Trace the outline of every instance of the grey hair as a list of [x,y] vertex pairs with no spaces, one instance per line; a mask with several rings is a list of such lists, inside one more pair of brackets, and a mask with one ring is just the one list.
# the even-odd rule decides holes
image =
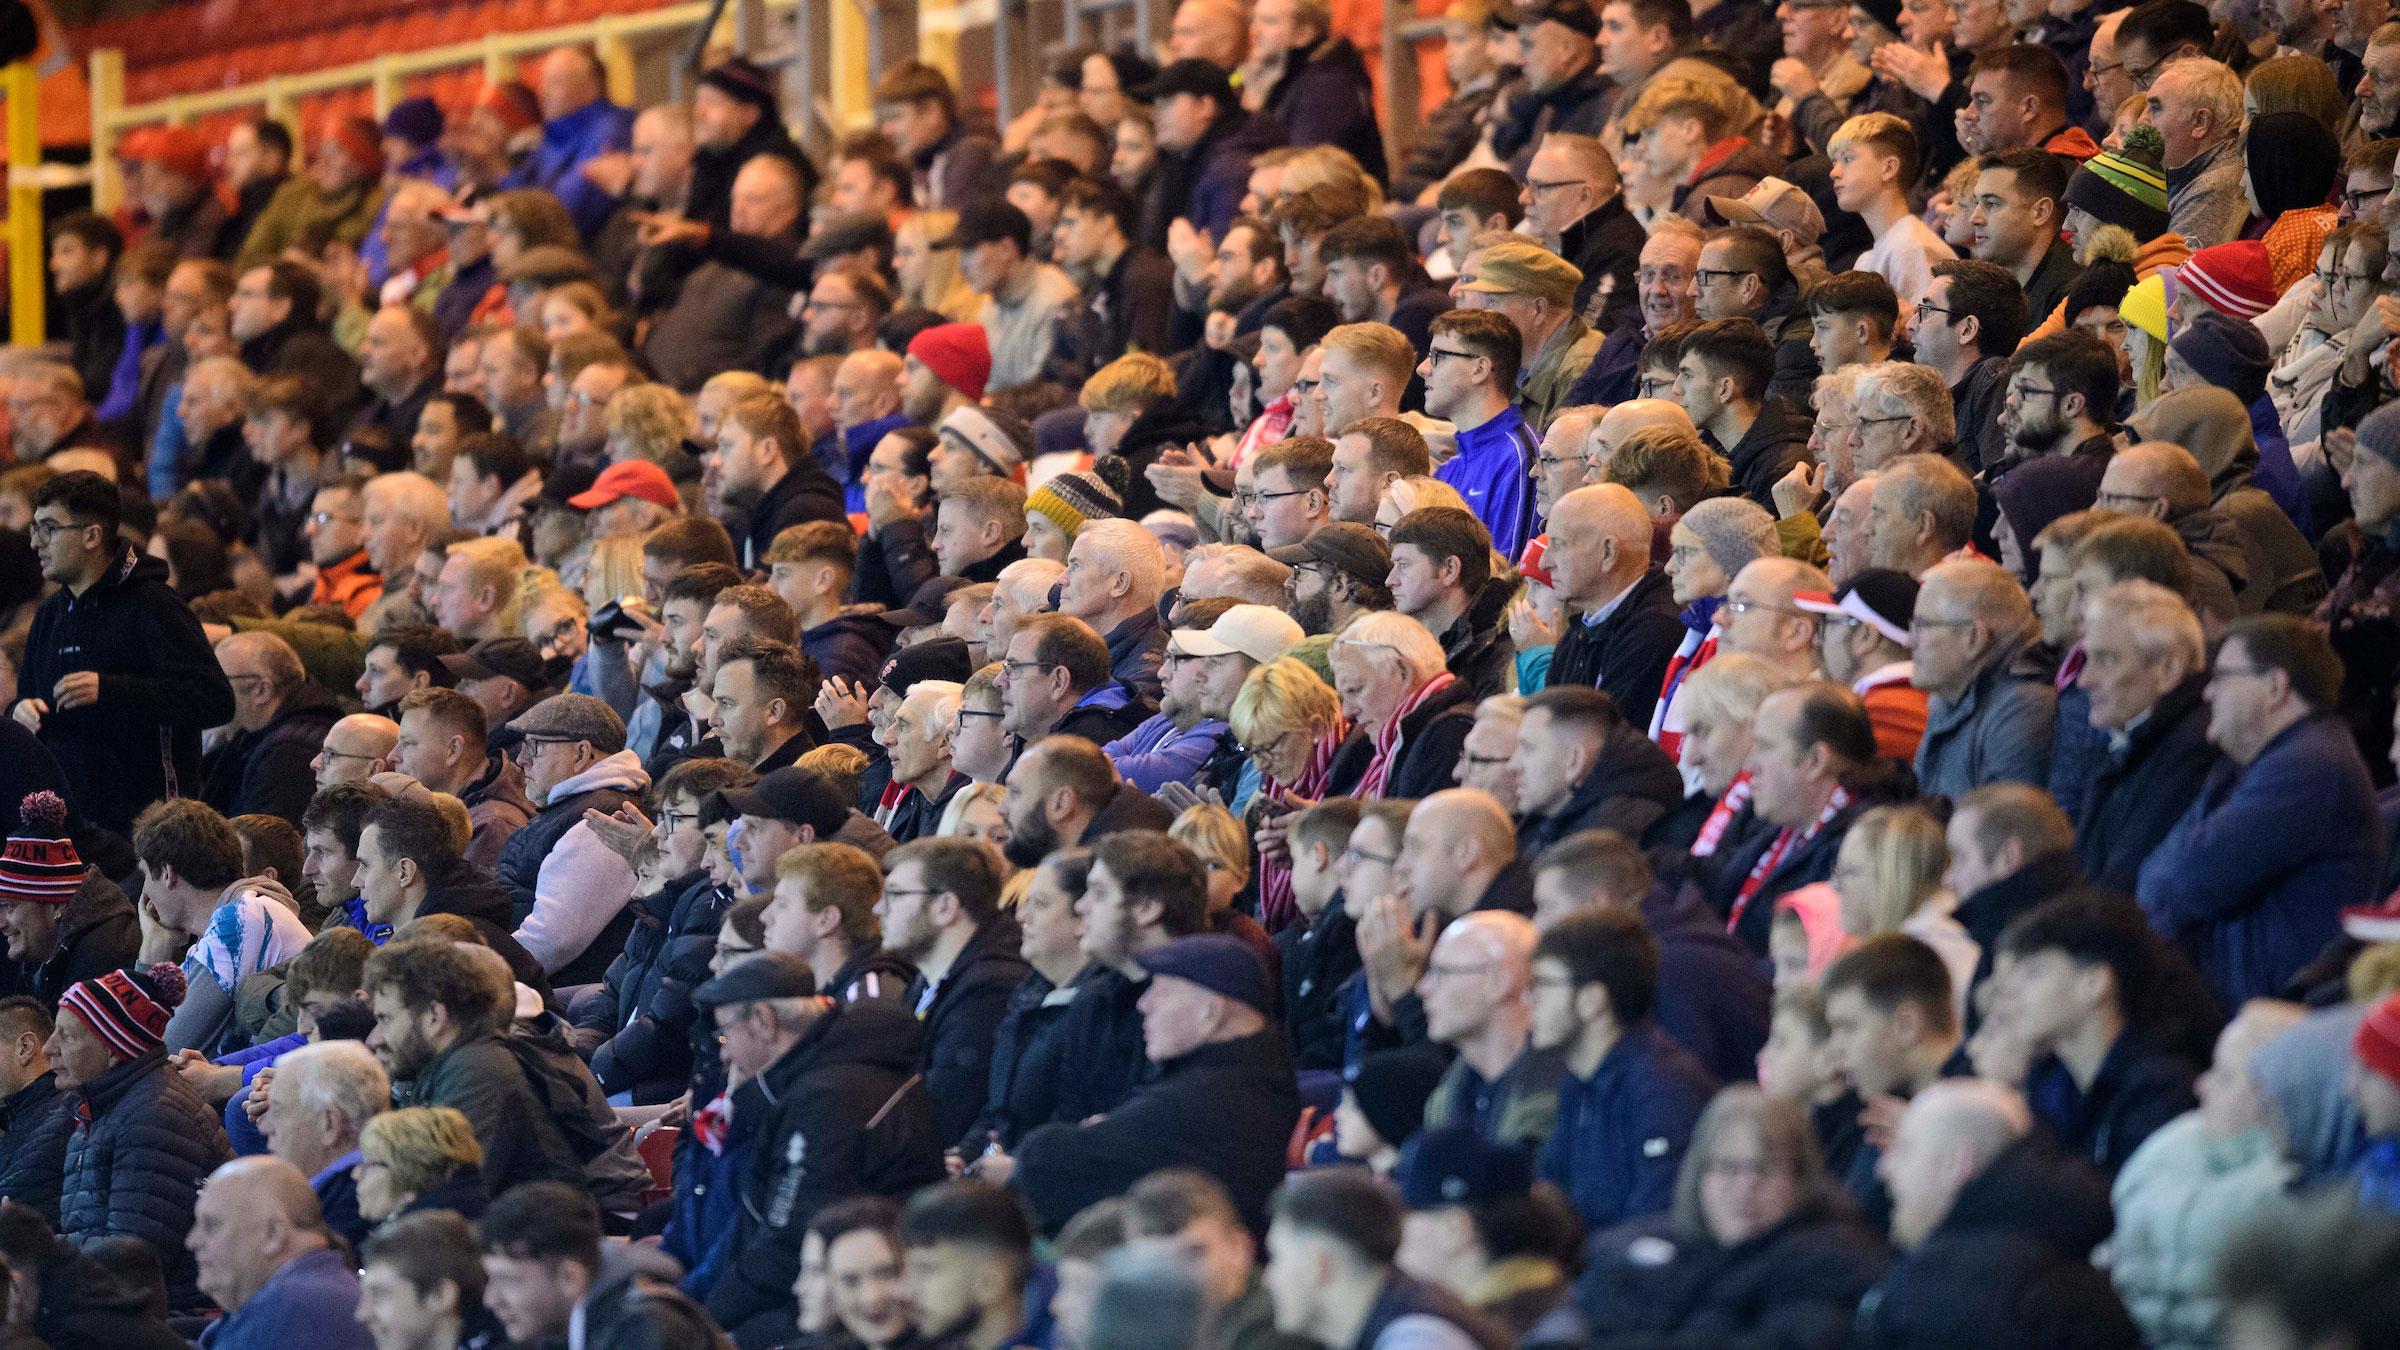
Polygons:
[[2087,600],[2086,631],[2122,630],[2144,656],[2155,659],[2173,652],[2182,655],[2189,671],[2203,670],[2207,663],[2205,637],[2200,623],[2188,604],[2177,593],[2148,580],[2132,579],[2113,584]]
[[1957,442],[1954,403],[1948,386],[1932,368],[1914,363],[1889,361],[1868,366],[1858,372],[1852,399],[1858,415],[1884,417],[1912,415],[1920,419],[1932,441],[1945,446]]
[[391,1083],[378,1058],[359,1041],[335,1040],[305,1045],[286,1054],[278,1064],[280,1074],[289,1076],[302,1107],[311,1112],[336,1109],[353,1130],[362,1129],[370,1118],[391,1108]]
[[1166,570],[1165,548],[1154,534],[1137,522],[1119,518],[1087,522],[1077,534],[1073,546],[1077,550],[1088,550],[1092,559],[1111,572],[1124,572],[1130,576],[1133,596],[1154,599],[1164,590]]
[[1394,611],[1371,611],[1355,616],[1333,645],[1333,654],[1338,657],[1347,649],[1359,653],[1355,658],[1396,666],[1409,677],[1413,686],[1445,670],[1448,661],[1438,639],[1415,619]]
[[1064,565],[1049,559],[1023,558],[1002,569],[996,579],[1020,608],[1030,613],[1037,611],[1046,600],[1049,590],[1063,577]]
[[2185,91],[2194,107],[2211,112],[2213,123],[2227,140],[2239,136],[2244,121],[2245,89],[2241,77],[2223,63],[2204,57],[2190,57],[2168,62],[2153,80],[2153,90],[2159,81],[2172,78],[2185,84]]

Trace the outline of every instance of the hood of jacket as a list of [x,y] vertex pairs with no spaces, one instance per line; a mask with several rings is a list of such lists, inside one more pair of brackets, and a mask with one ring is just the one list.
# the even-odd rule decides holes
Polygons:
[[2212,506],[2187,512],[2169,522],[2191,553],[2213,564],[2225,573],[2237,593],[2247,588],[2251,581],[2245,534],[2231,516]]
[[836,1001],[819,1016],[797,1043],[761,1075],[761,1087],[771,1100],[781,1098],[812,1072],[838,1065],[856,1065],[880,1068],[905,1078],[915,1073],[922,1042],[922,1029],[912,1014],[881,1002],[843,1003]]
[[491,922],[505,932],[517,927],[508,892],[488,870],[461,858],[452,858],[435,865],[428,873],[428,891],[418,910],[418,917],[430,914],[450,914]]
[[1609,739],[1558,815],[1572,819],[1608,797],[1646,798],[1657,803],[1663,810],[1672,810],[1681,804],[1686,793],[1682,775],[1674,759],[1637,729],[1630,729]]
[[1935,1232],[1941,1236],[1985,1229],[2014,1230],[2035,1239],[2067,1261],[2083,1262],[2112,1233],[2114,1221],[2106,1182],[2089,1165],[2064,1153],[2038,1133],[2012,1145],[1960,1189],[1949,1212]]
[[522,769],[509,756],[491,756],[484,773],[462,795],[470,798],[469,806],[487,802],[514,805],[530,818],[539,809],[526,794]]
[[576,794],[602,788],[610,788],[636,794],[647,789],[651,780],[636,753],[627,748],[601,759],[582,772],[554,786],[542,805],[546,807]]
[[57,933],[57,949],[52,958],[66,954],[87,934],[101,926],[135,914],[131,900],[120,887],[95,868],[87,868],[86,876],[75,894],[61,909]]

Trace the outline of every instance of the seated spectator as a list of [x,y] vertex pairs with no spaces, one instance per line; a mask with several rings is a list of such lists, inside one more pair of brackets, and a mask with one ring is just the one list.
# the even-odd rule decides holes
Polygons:
[[825,676],[860,683],[872,681],[889,652],[890,630],[874,622],[872,614],[849,612],[844,600],[856,575],[859,543],[846,524],[814,520],[779,533],[763,558],[770,572],[770,584],[794,611],[800,646]]
[[[1224,1182],[1246,1224],[1260,1228],[1269,1196],[1283,1176],[1284,1148],[1298,1116],[1298,1099],[1280,1030],[1273,1023],[1274,992],[1258,957],[1237,937],[1200,933],[1143,952],[1139,962],[1152,978],[1142,1002],[1144,1048],[1159,1072],[1097,1123],[1054,1123],[1028,1133],[1017,1155],[1014,1180],[1045,1231],[1053,1231],[1092,1201],[1122,1193],[1142,1177],[1165,1166],[1197,1166]],[[1278,1326],[1290,1325],[1279,1308]]]
[[1358,707],[1358,722],[1330,766],[1327,791],[1367,798],[1422,798],[1450,782],[1465,738],[1472,726],[1473,691],[1446,670],[1446,657],[1437,639],[1414,620],[1400,614],[1377,612],[1354,621],[1332,645],[1335,685],[1359,691],[1343,703]]
[[484,942],[507,962],[513,978],[547,1002],[551,985],[537,959],[511,935],[512,916],[508,894],[487,871],[460,856],[449,816],[423,794],[409,792],[374,806],[364,816],[357,846],[355,882],[362,902],[363,931],[380,942],[414,919],[431,914],[455,915],[469,921]]
[[1539,1159],[1538,1174],[1565,1192],[1592,1231],[1667,1209],[1691,1130],[1717,1084],[1705,1068],[1651,1021],[1659,967],[1658,946],[1637,915],[1595,911],[1566,917],[1543,934],[1534,954],[1532,1046],[1564,1055],[1566,1074],[1560,1081],[1557,1123]]
[[357,1275],[331,1239],[306,1175],[282,1158],[246,1158],[228,1162],[212,1174],[195,1207],[194,1224],[186,1243],[196,1256],[199,1286],[227,1315],[207,1330],[209,1346],[235,1350],[284,1345],[301,1336],[351,1350],[364,1350],[373,1340],[355,1318],[360,1295]]
[[270,633],[239,633],[216,645],[217,658],[236,694],[235,735],[218,748],[211,762],[203,800],[226,816],[258,813],[276,815],[297,827],[315,782],[310,768],[341,712],[330,694],[309,680],[297,653],[282,639]]
[[0,859],[0,939],[5,939],[7,962],[0,966],[0,985],[52,1008],[70,984],[133,963],[141,945],[140,923],[123,891],[80,855],[69,833],[69,810],[57,793],[45,789],[27,796],[20,805],[17,825]]
[[482,1297],[487,1283],[471,1224],[458,1215],[440,1213],[408,1217],[383,1229],[362,1246],[358,1321],[375,1340],[376,1350],[450,1350],[503,1334]]
[[[2046,784],[2057,694],[2029,651],[2039,637],[2039,626],[2023,587],[1994,563],[1974,561],[1944,563],[1924,573],[1913,622],[1912,683],[1929,694],[1926,729],[1915,763],[1920,791],[1959,799],[1977,787],[2004,780]],[[1887,477],[1878,484],[1878,497],[1897,486]]]
[[173,1350],[191,1344],[167,1327],[165,1302],[152,1291],[118,1281],[98,1260],[59,1234],[30,1207],[20,1203],[0,1204],[0,1264],[10,1276],[12,1311],[48,1345],[118,1346],[131,1350]]
[[1523,365],[1523,340],[1514,323],[1491,311],[1461,310],[1437,318],[1418,372],[1425,380],[1426,413],[1452,422],[1457,428],[1457,454],[1437,467],[1435,477],[1457,489],[1505,557],[1516,557],[1533,534],[1533,496],[1527,484],[1540,449],[1538,429],[1529,426],[1515,404],[1519,372]]
[[1420,1130],[1411,1140],[1392,1176],[1409,1211],[1404,1227],[1405,1270],[1444,1289],[1521,1336],[1550,1334],[1542,1324],[1561,1325],[1574,1314],[1557,1312],[1572,1293],[1567,1271],[1574,1266],[1581,1230],[1554,1189],[1533,1190],[1531,1157],[1521,1147],[1484,1142],[1467,1129]]
[[[296,1048],[276,1062],[267,1109],[260,1122],[268,1140],[270,1154],[291,1166],[308,1183],[325,1229],[351,1244],[364,1242],[372,1224],[362,1213],[354,1171],[363,1159],[358,1147],[361,1131],[377,1115],[389,1109],[392,1085],[374,1055],[357,1041],[328,1041]],[[222,1292],[208,1287],[206,1266],[202,1267],[203,1288],[223,1302]],[[200,1223],[204,1230],[209,1217],[203,1204]]]
[[[1735,1084],[1718,1093],[1694,1125],[1670,1212],[1601,1236],[1591,1254],[1592,1268],[1585,1278],[1583,1306],[1596,1345],[1696,1333],[1713,1336],[1753,1334],[1771,1327],[1813,1328],[1831,1337],[1849,1326],[1860,1299],[1890,1262],[1881,1239],[1851,1211],[1820,1157],[1804,1105],[1770,1096],[1750,1084]],[[1721,1182],[1708,1180],[1720,1161],[1742,1160],[1776,1180],[1759,1203],[1740,1204]]]
[[1561,606],[1581,614],[1565,625],[1552,659],[1547,685],[1594,685],[1610,695],[1629,724],[1649,726],[1666,676],[1685,629],[1677,617],[1671,579],[1650,566],[1653,522],[1635,494],[1611,483],[1567,493],[1552,516],[1546,559]]
[[[768,352],[791,336],[794,325],[788,312],[792,292],[786,275],[800,242],[806,217],[806,186],[792,160],[763,153],[745,163],[735,177],[726,229],[709,234],[701,250],[704,259],[682,282],[673,300],[650,322],[641,350],[663,381],[688,394],[696,393],[708,377],[724,370],[763,370]],[[753,260],[775,259],[773,271]]]
[[722,1336],[703,1307],[638,1266],[604,1264],[601,1215],[590,1197],[570,1184],[546,1181],[521,1187],[498,1198],[476,1223],[487,1281],[486,1300],[512,1343],[535,1344],[566,1338],[571,1324],[583,1320],[661,1345],[688,1346],[721,1343]]
[[739,563],[746,568],[761,567],[777,536],[785,529],[813,520],[844,521],[841,490],[810,453],[806,434],[790,404],[777,394],[762,392],[736,399],[725,412],[712,443],[705,447],[704,456],[716,469],[722,494],[749,509],[748,528],[739,540]]
[[1009,640],[997,686],[1003,698],[1003,728],[1028,745],[1050,735],[1079,735],[1097,745],[1107,744],[1132,731],[1148,718],[1154,706],[1112,676],[1109,645],[1084,621],[1065,614],[1030,616]]
[[2120,582],[2086,601],[2084,662],[2076,681],[2089,697],[2089,724],[2109,737],[2106,757],[2085,785],[2076,838],[2076,858],[2092,882],[2120,893],[2134,890],[2142,864],[2198,795],[2219,757],[2207,736],[2210,717],[2203,695],[2207,682],[2206,647],[2199,622],[2179,596],[2150,582]]
[[241,844],[232,826],[202,803],[171,798],[151,806],[136,823],[133,842],[144,880],[142,902],[166,932],[144,934],[143,956],[168,956],[176,933],[198,938],[181,965],[189,993],[175,999],[179,1005],[165,1038],[174,1049],[196,1048],[211,1056],[240,1043],[233,1015],[235,991],[242,979],[291,958],[307,945],[309,934],[291,905],[254,884],[240,885]]
[[2035,1136],[2026,1101],[2010,1088],[1981,1080],[1938,1083],[1916,1097],[1901,1118],[1881,1170],[1894,1198],[1891,1239],[1903,1254],[1861,1304],[1853,1336],[1903,1343],[1973,1342],[2005,1324],[2047,1341],[2090,1339],[2133,1345],[2141,1335],[2088,1255],[2111,1231],[2105,1189],[2090,1167]]
[[1609,697],[1600,691],[1568,687],[1543,690],[1528,700],[1511,763],[1517,775],[1516,807],[1525,822],[1520,831],[1520,856],[1531,862],[1553,845],[1587,829],[1609,829],[1629,838],[1640,838],[1656,820],[1682,803],[1683,782],[1668,754],[1623,721]]
[[451,1107],[402,1107],[373,1115],[361,1132],[359,1143],[360,1164],[356,1193],[361,1216],[378,1225],[423,1211],[448,1211],[470,1219],[481,1213],[489,1198],[482,1166],[484,1155],[465,1116]]
[[1944,880],[1957,898],[1952,913],[1981,949],[1973,982],[1960,999],[1971,1023],[1982,1006],[1979,988],[1993,973],[2002,935],[2011,923],[2046,900],[2080,889],[2086,884],[2074,854],[2075,836],[2072,824],[2046,792],[2025,784],[2005,783],[1979,788],[1955,803],[1946,831],[1950,864]]
[[493,867],[508,839],[537,813],[525,792],[523,770],[511,756],[487,754],[488,722],[480,704],[456,689],[426,688],[408,693],[399,704],[400,736],[393,749],[393,767],[435,792],[456,796],[466,807],[474,832],[463,858],[480,867]]
[[1275,1303],[1275,1328],[1284,1334],[1361,1350],[1395,1350],[1412,1342],[1454,1350],[1498,1350],[1511,1340],[1448,1291],[1403,1273],[1396,1264],[1406,1220],[1399,1198],[1382,1182],[1349,1169],[1323,1169],[1298,1174],[1274,1194],[1262,1281]]
[[164,963],[141,970],[114,971],[76,984],[66,992],[49,1048],[57,1079],[77,1123],[67,1141],[63,1174],[60,1233],[83,1247],[113,1234],[148,1241],[164,1265],[170,1306],[188,1311],[203,1305],[195,1265],[184,1243],[204,1178],[233,1155],[213,1109],[173,1071],[166,1058],[164,1034],[185,987],[183,973]]
[[1794,594],[1792,603],[1805,612],[1820,616],[1817,655],[1828,678],[1848,684],[1862,698],[1874,722],[1879,753],[1913,764],[1925,730],[1929,695],[1912,684],[1913,623],[1919,588],[1904,572],[1870,568],[1857,573],[1828,593]]
[[1009,1153],[1029,1130],[1052,1119],[1066,1079],[1063,1056],[1067,1013],[1081,987],[1100,973],[1082,951],[1080,909],[1092,861],[1088,849],[1063,849],[1052,853],[1035,869],[1018,907],[1023,936],[1019,953],[1031,968],[1013,993],[994,1035],[991,1079],[983,1111],[956,1146],[963,1155],[975,1155],[994,1147]]
[[2271,996],[2330,939],[2343,906],[2368,903],[2382,871],[2384,845],[2357,745],[2334,714],[2343,664],[2317,629],[2287,615],[2262,615],[2235,621],[2219,648],[2209,690],[2209,738],[2226,757],[2208,774],[2197,798],[2140,867],[2135,891],[2156,930],[2185,948],[2224,1004]]
[[993,581],[1004,568],[1023,558],[1027,516],[1023,488],[1008,479],[986,475],[966,479],[942,496],[935,508],[937,524],[929,543],[940,575],[980,582]]
[[35,999],[20,995],[0,1001],[0,1094],[0,1182],[9,1197],[41,1214],[46,1222],[55,1218],[60,1205],[65,1147],[75,1122],[67,1112],[68,1097],[59,1084],[47,1050],[55,1025],[54,1017]]
[[563,694],[544,701],[508,724],[517,737],[517,759],[526,772],[526,794],[540,812],[503,845],[495,870],[517,916],[517,938],[558,984],[586,983],[600,975],[616,953],[599,942],[632,896],[631,866],[604,846],[583,821],[587,810],[611,811],[651,785],[649,776],[625,745],[623,724],[611,707],[592,696]]
[[1871,565],[1901,571],[1923,583],[1928,570],[1945,562],[1973,560],[1981,556],[1972,546],[1977,497],[1973,483],[1953,465],[1935,454],[1909,454],[1880,465],[1875,471],[1874,508],[1867,523]]

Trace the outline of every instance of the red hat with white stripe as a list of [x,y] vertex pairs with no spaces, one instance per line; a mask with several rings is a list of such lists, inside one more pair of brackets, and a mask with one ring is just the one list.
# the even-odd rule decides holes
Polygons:
[[2214,308],[2231,317],[2249,321],[2266,312],[2278,299],[2266,246],[2261,241],[2237,241],[2200,250],[2173,272],[2176,285],[2188,287]]
[[74,1010],[120,1063],[136,1059],[153,1050],[163,1049],[163,1035],[174,1009],[182,1003],[188,987],[182,970],[170,962],[159,962],[146,971],[114,970],[72,985],[61,998],[61,1007]]
[[72,841],[64,837],[67,811],[64,801],[55,793],[45,790],[27,795],[20,807],[20,833],[9,837],[0,852],[0,899],[63,905],[74,898],[87,873]]

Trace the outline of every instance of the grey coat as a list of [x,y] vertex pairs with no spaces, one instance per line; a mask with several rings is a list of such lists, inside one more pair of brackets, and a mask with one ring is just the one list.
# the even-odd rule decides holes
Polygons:
[[1956,802],[1974,788],[2004,780],[2046,786],[2057,712],[2055,684],[2029,658],[2027,638],[1998,647],[1962,696],[1954,700],[1936,694],[1929,700],[1926,728],[1914,766],[1920,789],[1925,795],[1944,795]]

